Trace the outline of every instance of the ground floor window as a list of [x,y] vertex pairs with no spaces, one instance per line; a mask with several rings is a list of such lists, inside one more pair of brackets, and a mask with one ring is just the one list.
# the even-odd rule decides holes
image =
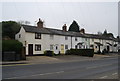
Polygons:
[[53,45],[50,45],[50,50],[53,50]]
[[68,49],[68,45],[65,45],[65,49]]
[[39,44],[35,44],[35,51],[41,51],[41,45]]

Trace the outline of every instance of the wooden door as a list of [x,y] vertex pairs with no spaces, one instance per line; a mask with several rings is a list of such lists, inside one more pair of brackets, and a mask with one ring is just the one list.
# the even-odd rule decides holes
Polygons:
[[33,54],[33,44],[28,44],[28,55],[32,56]]

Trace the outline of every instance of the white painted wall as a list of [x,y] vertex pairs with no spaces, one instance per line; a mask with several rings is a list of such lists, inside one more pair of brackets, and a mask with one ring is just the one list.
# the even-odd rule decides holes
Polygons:
[[[25,35],[26,33],[23,27],[21,27],[20,31],[15,35],[15,39],[20,41],[20,43],[21,41],[24,47],[25,45]],[[19,36],[19,35],[21,35],[20,39]]]

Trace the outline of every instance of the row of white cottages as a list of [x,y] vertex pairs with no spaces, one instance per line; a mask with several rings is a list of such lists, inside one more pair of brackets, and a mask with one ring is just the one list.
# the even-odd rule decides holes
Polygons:
[[60,54],[58,53],[65,54],[66,50],[73,48],[82,49],[82,48],[84,49],[91,48],[89,49],[94,49],[94,52],[102,51],[101,52],[105,49],[109,51],[110,52],[117,52],[118,50],[118,41],[114,38],[108,38],[101,35],[87,34],[86,35],[83,31],[82,33],[76,32],[66,31],[66,25],[63,26],[63,30],[54,29],[48,28],[43,27],[43,23],[39,23],[38,21],[38,26],[32,26],[26,25],[22,25],[20,30],[19,33],[16,34],[15,39],[21,42],[22,42],[23,46],[25,47],[25,51],[26,55],[33,55],[40,54],[44,54],[45,49],[46,50],[50,50],[54,51],[55,54]]

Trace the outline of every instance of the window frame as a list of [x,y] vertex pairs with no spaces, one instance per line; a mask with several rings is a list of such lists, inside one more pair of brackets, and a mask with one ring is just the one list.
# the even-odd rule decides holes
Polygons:
[[35,33],[35,39],[41,39],[41,33]]
[[41,44],[35,44],[35,51],[41,51]]
[[68,45],[65,45],[65,49],[68,49]]

